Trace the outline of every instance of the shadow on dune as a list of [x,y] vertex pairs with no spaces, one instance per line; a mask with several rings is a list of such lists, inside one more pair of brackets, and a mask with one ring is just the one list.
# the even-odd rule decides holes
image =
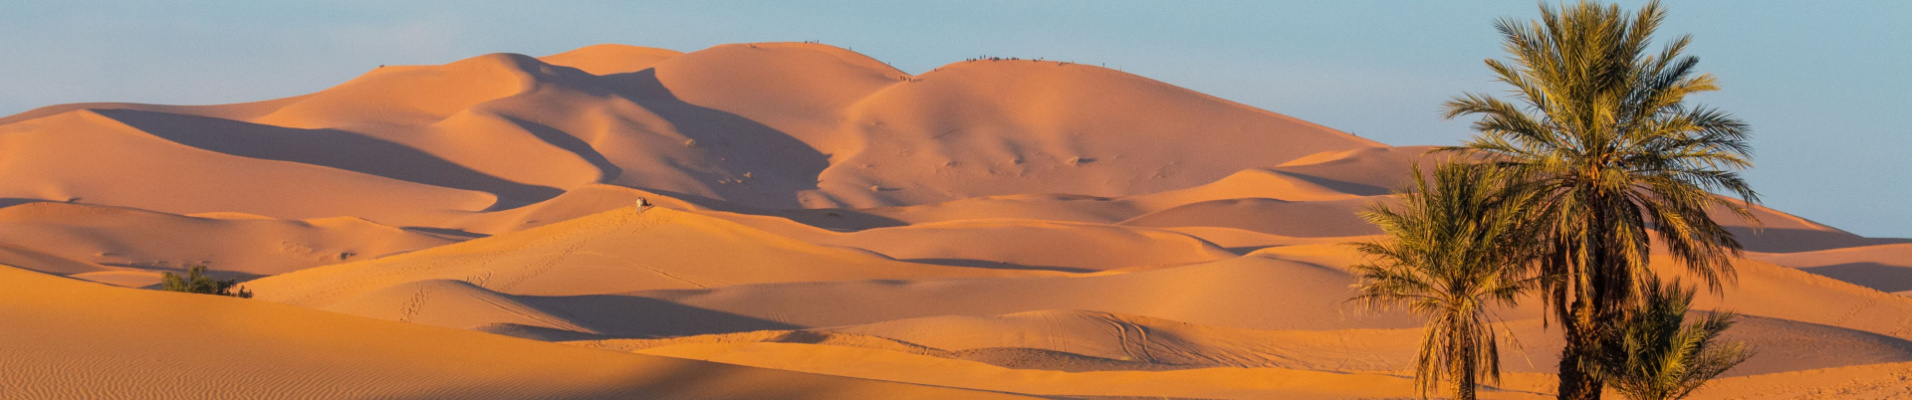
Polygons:
[[1090,269],[1068,267],[1027,265],[987,260],[940,258],[932,259],[905,259],[899,261],[937,265],[963,267],[993,269],[1018,270],[1034,270],[1053,271],[1073,273],[1084,273],[1098,271]]
[[1801,268],[1809,272],[1888,293],[1901,291],[1912,290],[1912,267],[1890,265],[1874,262],[1859,262],[1806,268]]
[[521,302],[565,319],[580,326],[603,333],[605,337],[628,338],[649,338],[769,330],[788,330],[802,328],[794,325],[690,306],[668,301],[644,297],[613,295],[584,295],[580,296],[514,296]]
[[767,214],[782,217],[803,224],[832,231],[847,232],[879,228],[905,226],[910,224],[903,221],[888,217],[876,215],[848,209],[803,209],[799,210],[784,210]]
[[811,146],[783,132],[736,114],[689,103],[679,98],[658,79],[654,68],[636,72],[602,76],[618,93],[667,121],[682,135],[695,141],[695,147],[708,153],[707,159],[720,169],[736,176],[718,176],[707,172],[686,171],[707,182],[739,178],[746,172],[752,175],[741,183],[711,185],[711,189],[726,201],[755,207],[785,209],[803,207],[796,197],[799,191],[816,189],[821,172],[829,166],[827,157]]
[[1280,247],[1273,245],[1268,245],[1266,246],[1251,246],[1229,247],[1223,247],[1224,250],[1239,256],[1243,256],[1262,249],[1273,247]]
[[1789,253],[1813,251],[1862,246],[1901,243],[1912,243],[1912,239],[1888,238],[1868,238],[1841,231],[1826,231],[1816,230],[1767,228],[1760,230],[1744,227],[1726,227],[1740,242],[1746,250],[1775,253]]
[[429,227],[417,226],[405,226],[399,228],[404,230],[417,232],[459,241],[489,237],[492,235],[487,234],[470,232],[463,230],[448,228]]
[[622,174],[622,169],[611,162],[588,143],[581,139],[563,131],[546,125],[514,117],[501,115],[501,117],[518,126],[546,143],[577,155],[582,159],[590,163],[600,171],[599,183],[608,182]]
[[518,183],[473,170],[414,148],[357,133],[333,129],[297,129],[206,117],[122,109],[95,110],[95,112],[161,138],[196,148],[237,156],[302,163],[351,171],[411,182],[450,188],[486,192],[496,195],[499,200],[490,209],[506,209],[546,200],[561,194],[562,189]]
[[0,198],[0,208],[4,208],[23,204],[40,202],[44,202],[47,200],[36,199],[14,198]]
[[534,340],[554,342],[563,341],[608,339],[613,337],[595,334],[543,327],[509,323],[499,323],[472,328],[472,330],[494,334]]
[[1328,188],[1339,192],[1361,196],[1375,196],[1392,194],[1392,190],[1384,187],[1361,183],[1352,182],[1287,171],[1274,171],[1284,175]]

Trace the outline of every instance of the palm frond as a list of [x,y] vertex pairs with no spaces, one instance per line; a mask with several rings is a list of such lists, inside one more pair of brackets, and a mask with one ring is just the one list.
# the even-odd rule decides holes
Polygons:
[[1641,301],[1624,316],[1598,360],[1597,373],[1618,391],[1634,400],[1677,400],[1690,395],[1706,383],[1752,356],[1753,350],[1740,343],[1725,343],[1718,340],[1721,334],[1732,326],[1736,314],[1729,312],[1704,313],[1697,321],[1686,322],[1694,291],[1683,286],[1677,279],[1665,283],[1653,278],[1641,294]]

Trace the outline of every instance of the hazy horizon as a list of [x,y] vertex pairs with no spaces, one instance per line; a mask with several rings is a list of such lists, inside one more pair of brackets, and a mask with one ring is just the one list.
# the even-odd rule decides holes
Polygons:
[[[341,2],[272,6],[238,2],[175,6],[156,3],[7,4],[0,61],[0,115],[58,103],[106,101],[172,104],[213,104],[262,100],[314,92],[350,79],[381,64],[438,64],[496,51],[543,56],[593,44],[618,43],[692,51],[721,43],[813,40],[858,51],[912,73],[979,55],[1049,59],[1103,65],[1353,133],[1393,145],[1451,144],[1470,136],[1466,121],[1440,120],[1439,103],[1466,91],[1501,92],[1480,60],[1503,57],[1491,22],[1498,18],[1532,19],[1538,13],[1531,2],[1471,2],[1464,7],[1376,2],[1336,3],[1248,3],[965,2],[923,5],[830,3],[823,5],[752,4],[628,5],[613,2],[561,5]],[[1867,236],[1912,237],[1912,209],[1902,205],[1912,194],[1912,176],[1889,171],[1912,171],[1912,138],[1900,132],[1912,119],[1912,76],[1912,3],[1755,4],[1703,1],[1672,3],[1660,40],[1691,33],[1701,69],[1718,75],[1725,90],[1697,98],[1752,123],[1757,167],[1746,174],[1771,207]]]

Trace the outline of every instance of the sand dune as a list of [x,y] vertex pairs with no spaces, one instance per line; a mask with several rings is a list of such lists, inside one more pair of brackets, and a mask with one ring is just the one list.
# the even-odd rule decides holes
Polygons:
[[0,160],[0,181],[10,182],[0,189],[0,198],[40,199],[133,207],[177,214],[234,211],[291,219],[318,218],[346,215],[375,219],[404,213],[408,209],[480,210],[495,202],[493,195],[415,183],[298,162],[262,160],[196,148],[155,136],[93,111],[76,111],[0,126],[0,147],[10,155]]
[[[311,397],[404,398],[1014,398],[1016,392],[1055,398],[1327,398],[1412,396],[1409,368],[1422,320],[1350,305],[1348,266],[1363,260],[1346,243],[1381,238],[1356,212],[1393,201],[1414,166],[1466,155],[1392,146],[1115,70],[1064,62],[992,59],[959,62],[913,75],[847,49],[808,43],[753,43],[687,52],[620,45],[592,46],[540,58],[500,52],[440,65],[382,67],[317,93],[252,103],[206,106],[89,103],[51,106],[0,119],[0,265],[137,288],[187,264],[209,264],[215,276],[248,278],[255,300],[132,290],[0,266],[0,316],[22,328],[0,331],[0,388],[33,397],[264,398]],[[1718,213],[1749,250],[1722,293],[1701,295],[1697,308],[1734,310],[1746,316],[1725,338],[1755,345],[1761,352],[1700,398],[1825,395],[1892,396],[1912,359],[1912,298],[1887,292],[1912,293],[1912,240],[1866,238],[1768,208],[1753,207],[1758,222]],[[1521,342],[1506,353],[1507,380],[1485,398],[1545,398],[1559,342],[1532,301],[1497,313]],[[1671,276],[1679,269],[1661,256],[1654,267]]]
[[387,320],[463,329],[479,329],[494,325],[506,325],[591,334],[600,333],[516,300],[508,295],[497,293],[461,280],[430,280],[403,283],[390,286],[321,308],[328,311]]
[[[715,361],[725,363],[859,378],[910,382],[939,386],[1059,396],[1108,396],[1136,398],[1266,399],[1270,398],[1295,399],[1394,398],[1413,393],[1411,378],[1402,375],[1365,373],[1340,373],[1270,368],[1241,369],[1230,368],[1160,371],[1115,371],[1069,372],[1010,369],[971,361],[953,360],[891,351],[838,346],[786,343],[728,343],[724,344],[689,344],[646,349],[639,353]],[[1549,397],[1537,389],[1546,385],[1539,376],[1509,374],[1507,389],[1483,388],[1482,399],[1539,399]]]
[[1749,258],[1800,269],[1817,274],[1886,292],[1905,292],[1912,289],[1912,244],[1889,244],[1793,253],[1750,253]]
[[123,109],[209,117],[239,120],[247,120],[272,112],[285,105],[302,100],[303,95],[284,98],[244,103],[213,105],[170,105],[110,102],[75,103],[46,106],[9,116],[0,117],[0,126],[75,111],[94,109]]
[[602,184],[590,184],[569,190],[560,195],[540,202],[511,209],[487,212],[455,211],[423,212],[387,219],[388,223],[458,237],[472,238],[509,233],[565,221],[620,208],[630,207],[640,198],[655,204],[676,209],[701,209],[699,207],[677,199],[642,190]]
[[970,221],[910,225],[902,227],[872,229],[836,237],[823,242],[832,245],[860,248],[901,260],[937,264],[1049,269],[1081,272],[1136,267],[1147,267],[1197,263],[1232,258],[1236,255],[1204,240],[1171,231],[1126,228],[1113,226],[1015,220],[974,220]]
[[[754,258],[733,248],[742,260],[782,260],[757,262],[713,260],[694,268],[672,266],[661,258],[645,258],[655,270],[634,268],[601,256],[579,256],[579,260],[554,263],[550,251],[534,256],[508,254],[490,263],[453,255],[513,236],[509,235],[377,260],[309,269],[249,282],[260,299],[389,319],[440,301],[464,304],[506,303],[467,312],[473,315],[491,315],[521,302],[536,311],[476,322],[445,323],[465,327],[494,323],[526,323],[518,320],[557,314],[576,324],[611,337],[651,337],[851,325],[939,315],[990,315],[1050,309],[1079,309],[1131,314],[1214,325],[1262,329],[1400,328],[1418,325],[1414,320],[1396,315],[1360,312],[1343,304],[1348,277],[1339,270],[1260,257],[1245,257],[1210,263],[1112,275],[1040,277],[1043,271],[949,267],[891,262],[869,257],[871,267],[854,268],[841,257],[829,262],[792,262],[790,257]],[[388,288],[434,280],[463,281],[488,291],[474,298],[458,298],[471,291],[413,291]],[[638,288],[694,287],[691,282],[711,288],[633,291]],[[810,265],[802,273],[777,265]],[[643,323],[668,317],[674,324]],[[570,222],[524,232],[565,227]],[[815,268],[833,264],[842,266],[828,271]],[[505,293],[510,301],[488,301]],[[576,318],[601,319],[594,324]],[[1185,294],[1198,287],[1200,296]]]
[[[1214,181],[1188,188],[1130,196],[1104,197],[1064,194],[1028,194],[979,197],[925,205],[862,209],[858,212],[891,219],[899,223],[926,223],[991,218],[1009,218],[1074,222],[1115,223],[1174,208],[1206,202],[1251,199],[1303,204],[1328,203],[1366,204],[1357,200],[1374,194],[1385,195],[1387,190],[1346,192],[1320,185],[1304,176],[1265,169],[1249,168]],[[1270,215],[1292,216],[1276,212]]]
[[[910,76],[859,54],[821,45],[768,43],[721,46],[681,55],[659,50],[612,46],[587,48],[542,59],[498,53],[438,66],[385,66],[341,85],[307,96],[218,109],[102,104],[48,109],[18,116],[9,128],[39,132],[64,128],[30,123],[59,112],[91,115],[71,130],[130,129],[218,153],[349,171],[411,183],[491,194],[497,204],[410,202],[416,210],[506,208],[537,202],[588,183],[607,183],[706,197],[762,208],[907,205],[1034,191],[1116,196],[1179,189],[1218,179],[1246,168],[1268,167],[1315,152],[1378,147],[1375,143],[1312,124],[1115,71],[1082,65],[1024,61],[957,63],[920,76]],[[327,215],[234,205],[192,210],[136,199],[87,193],[108,204],[176,212],[241,211],[283,218],[349,215],[382,220],[346,204],[334,204]],[[311,182],[252,167],[249,180]],[[84,175],[39,180],[69,184],[112,180]],[[41,199],[67,194],[42,191],[3,195]],[[1181,119],[1142,118],[1138,110],[1168,113]]]
[[1378,228],[1365,223],[1357,213],[1376,200],[1363,198],[1337,201],[1311,202],[1293,202],[1261,198],[1246,198],[1200,202],[1154,212],[1123,221],[1121,225],[1149,227],[1211,227],[1232,228],[1291,237],[1342,237],[1372,235],[1381,233]]
[[0,266],[0,314],[14,327],[0,332],[0,380],[7,389],[3,397],[40,398],[202,398],[264,399],[322,397],[351,398],[673,398],[677,399],[1010,398],[1014,396],[841,378],[640,355],[623,354],[439,328],[372,320],[232,298],[114,288]]
[[1215,181],[1190,188],[1133,196],[1135,202],[1151,205],[1144,208],[1160,209],[1206,201],[1242,198],[1267,198],[1288,201],[1334,201],[1368,196],[1389,194],[1388,192],[1348,186],[1332,187],[1333,182],[1327,182],[1315,177],[1277,170],[1252,168],[1239,171]]
[[[912,382],[942,386],[1070,396],[1119,396],[1233,399],[1294,398],[1310,399],[1375,398],[1404,398],[1412,393],[1409,376],[1381,373],[1339,373],[1273,368],[1217,368],[1163,371],[1109,371],[1067,372],[1005,368],[974,362],[911,354],[901,351],[800,343],[737,342],[681,344],[644,349],[637,352],[842,376]],[[1903,384],[1904,375],[1912,369],[1905,361],[1757,374],[1725,378],[1704,387],[1692,399],[1803,398],[1902,398],[1911,394]],[[1481,398],[1551,398],[1553,381],[1550,375],[1507,371],[1499,388],[1483,388]],[[1896,347],[1899,357],[1904,355],[1904,347]]]
[[1912,239],[1892,238],[1867,238],[1762,206],[1755,205],[1751,210],[1758,222],[1748,221],[1729,213],[1713,212],[1714,216],[1722,221],[1747,250],[1771,253],[1791,253],[1885,244],[1912,243]]
[[119,271],[124,269],[103,266],[46,253],[37,250],[9,244],[0,243],[0,264],[30,266],[25,269],[52,274],[65,275],[73,275],[102,272]]
[[[522,231],[373,260],[307,269],[248,282],[261,299],[320,309],[352,299],[388,291],[389,287],[433,280],[458,280],[492,291],[515,295],[564,297],[615,313],[619,298],[605,298],[595,302],[582,296],[624,293],[643,290],[720,287],[757,283],[934,277],[968,277],[1058,274],[1045,271],[953,267],[897,262],[868,252],[819,246],[782,237],[718,219],[656,206],[642,211],[629,207]],[[386,309],[407,307],[404,302],[386,302]],[[391,301],[405,297],[380,295]],[[362,305],[351,310],[368,310]]]
[[1145,316],[1219,326],[1258,329],[1392,328],[1418,326],[1416,321],[1400,315],[1361,313],[1342,304],[1350,279],[1337,269],[1254,256],[1216,262],[1122,274],[1096,276],[1005,279],[931,279],[772,284],[632,293],[706,309],[770,320],[801,327],[823,327],[864,324],[890,320],[945,315],[983,316],[1052,309],[1076,309]]
[[[1737,282],[1722,293],[1696,296],[1695,308],[1731,310],[1745,314],[1839,327],[1904,339],[1912,339],[1912,298],[1890,294],[1790,268],[1757,261],[1743,260],[1734,264],[1738,274]],[[1655,256],[1655,267],[1665,275],[1675,268],[1668,260]]]
[[1860,399],[1901,399],[1912,398],[1912,386],[1906,385],[1907,376],[1912,376],[1912,363],[1896,363],[1874,364],[1722,379],[1709,384],[1693,397],[1697,399],[1761,399],[1841,398]]
[[1295,369],[1342,371],[1387,371],[1400,369],[1399,356],[1381,362],[1380,354],[1398,353],[1400,348],[1412,349],[1412,342],[1389,330],[1334,330],[1328,331],[1254,330],[1198,325],[1156,318],[1098,312],[1047,310],[994,316],[946,316],[878,322],[874,324],[827,328],[831,331],[870,335],[954,351],[996,348],[1031,348],[1103,358],[1190,367],[1273,367]]
[[1319,244],[1341,245],[1356,239],[1343,237],[1316,237],[1308,238],[1283,236],[1232,228],[1195,226],[1197,227],[1176,227],[1164,229],[1194,236],[1236,252],[1244,254],[1267,247]]
[[[205,265],[211,270],[255,276],[272,275],[316,266],[377,257],[452,243],[452,240],[380,225],[356,218],[340,217],[300,221],[226,215],[233,218],[214,218],[185,216],[124,208],[67,203],[35,202],[0,208],[0,242],[86,264],[153,270],[179,270],[191,265]],[[17,266],[57,274],[81,273],[65,265],[68,261],[14,262]]]
[[634,72],[650,68],[657,63],[684,54],[677,51],[665,49],[614,44],[600,44],[579,48],[574,50],[538,58],[542,61],[550,64],[575,68],[594,75],[608,75]]
[[[627,351],[688,344],[761,342],[821,344],[867,348],[974,361],[1011,368],[1067,371],[1200,369],[1217,367],[1298,369],[1325,371],[1403,373],[1411,370],[1422,335],[1421,329],[1256,330],[1200,325],[1155,318],[1074,310],[1046,310],[994,316],[941,316],[886,321],[869,324],[796,330],[761,331],[656,339],[600,340],[575,344]],[[1758,350],[1751,360],[1728,372],[1725,376],[1743,376],[1865,364],[1912,361],[1912,341],[1842,328],[1748,315],[1722,339],[1746,344]],[[1563,341],[1538,318],[1508,322],[1502,369],[1511,372],[1552,373]]]

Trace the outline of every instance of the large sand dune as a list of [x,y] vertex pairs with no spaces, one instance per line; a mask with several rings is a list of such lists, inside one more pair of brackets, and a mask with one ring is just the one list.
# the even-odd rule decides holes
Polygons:
[[[1409,370],[1423,322],[1400,312],[1351,305],[1348,266],[1362,260],[1346,243],[1381,238],[1357,212],[1394,202],[1412,167],[1467,155],[1384,145],[1307,122],[1113,70],[1063,61],[971,59],[913,75],[853,51],[819,44],[755,42],[689,52],[605,44],[543,57],[494,53],[440,65],[382,67],[317,93],[253,103],[201,106],[94,103],[55,105],[0,119],[0,265],[0,398],[92,397],[165,398],[1018,398],[1404,398],[1414,396]],[[1700,398],[1911,397],[1902,383],[1912,356],[1912,240],[1863,237],[1757,205],[1754,221],[1718,213],[1748,248],[1723,291],[1701,295],[1696,313],[1730,309],[1745,316],[1725,337],[1760,350]],[[1547,398],[1560,339],[1531,301],[1496,312],[1519,343],[1502,348],[1508,377],[1484,398]],[[114,287],[154,285],[160,273],[203,264],[217,277],[241,279],[258,297],[247,300]],[[1655,259],[1663,275],[1680,273],[1668,259]]]

